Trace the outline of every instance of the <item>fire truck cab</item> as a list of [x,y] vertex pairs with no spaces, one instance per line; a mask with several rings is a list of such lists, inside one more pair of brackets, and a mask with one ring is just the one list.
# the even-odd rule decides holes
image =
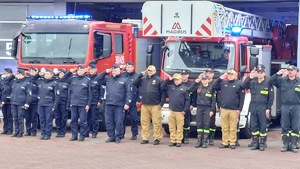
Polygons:
[[[28,17],[28,21],[24,23],[21,29],[13,39],[12,56],[18,60],[18,68],[29,70],[33,66],[39,69],[43,68],[56,69],[64,68],[68,70],[72,68],[76,68],[79,64],[87,68],[90,62],[96,62],[99,73],[115,64],[124,65],[129,61],[135,63],[135,72],[140,72],[146,69],[149,64],[153,64],[160,68],[160,57],[150,57],[151,54],[158,56],[160,52],[161,37],[155,37],[149,38],[142,36],[141,29],[141,20],[124,20],[124,23],[115,23],[92,20],[90,15],[80,15],[78,16],[71,15],[67,16],[32,16]],[[100,128],[105,128],[104,119],[104,112],[101,112],[101,118],[102,122]]]
[[[273,33],[272,31],[274,27],[283,27],[283,23],[276,20],[270,20],[266,18],[233,9],[227,8],[220,4],[207,1],[148,1],[143,6],[142,12],[143,16],[143,34],[146,36],[162,36],[166,38],[162,59],[161,77],[165,79],[169,75],[176,73],[181,69],[187,69],[192,72],[189,78],[194,79],[208,68],[214,68],[215,79],[219,77],[231,68],[235,68],[239,73],[239,78],[242,80],[247,73],[260,63],[265,64],[267,69],[271,69],[271,52],[272,46],[268,44],[268,40],[272,39]],[[240,117],[239,127],[241,130],[240,134],[244,138],[249,138],[251,135],[249,128],[250,115],[248,109],[251,97],[249,92],[247,92],[243,108]],[[162,121],[164,129],[168,134],[168,117],[169,113],[168,108],[168,104],[164,104],[162,116]],[[192,131],[196,132],[196,122],[195,117],[197,109],[193,109],[191,123]],[[216,117],[216,125],[220,128],[220,119],[218,111]],[[276,116],[276,112],[272,114]]]

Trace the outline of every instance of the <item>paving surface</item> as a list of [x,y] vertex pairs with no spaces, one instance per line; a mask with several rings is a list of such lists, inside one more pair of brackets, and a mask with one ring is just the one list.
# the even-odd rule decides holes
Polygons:
[[[0,169],[25,169],[29,168],[46,169],[56,168],[59,169],[75,169],[79,168],[83,169],[104,168],[125,168],[132,169],[151,168],[174,169],[178,168],[183,169],[197,168],[230,169],[270,168],[275,169],[296,168],[300,168],[300,164],[299,153],[288,152],[284,153],[280,152],[282,144],[280,138],[280,130],[275,130],[269,131],[268,144],[267,150],[263,152],[257,151],[251,151],[247,146],[250,141],[249,139],[239,140],[241,146],[234,150],[228,149],[219,149],[218,147],[222,140],[217,139],[214,146],[211,146],[206,149],[201,148],[197,149],[193,146],[197,143],[195,138],[190,139],[190,144],[184,145],[180,148],[168,146],[169,142],[168,135],[165,134],[163,139],[160,145],[154,147],[152,139],[148,145],[140,145],[141,138],[138,136],[138,140],[132,141],[129,139],[131,135],[129,126],[127,128],[126,138],[120,144],[112,143],[105,143],[107,136],[105,132],[99,133],[97,139],[88,138],[83,142],[72,142],[68,141],[70,137],[70,130],[65,138],[57,138],[53,137],[47,141],[43,141],[39,140],[39,136],[33,137],[13,138],[7,135],[0,135],[0,151],[1,155],[0,162]],[[2,131],[3,121],[0,125]]]

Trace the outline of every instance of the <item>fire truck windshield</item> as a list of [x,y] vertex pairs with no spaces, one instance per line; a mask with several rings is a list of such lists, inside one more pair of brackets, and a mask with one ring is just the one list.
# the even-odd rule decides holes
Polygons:
[[234,43],[218,43],[208,42],[210,43],[204,42],[167,42],[167,50],[165,50],[164,61],[164,68],[163,66],[164,71],[172,73],[172,71],[180,69],[188,69],[196,73],[202,72],[209,68],[213,68],[221,74],[234,67],[235,57],[235,47]]
[[22,40],[22,50],[21,59],[23,63],[28,63],[49,64],[81,64],[85,62],[87,52],[88,44],[88,33],[24,33]]

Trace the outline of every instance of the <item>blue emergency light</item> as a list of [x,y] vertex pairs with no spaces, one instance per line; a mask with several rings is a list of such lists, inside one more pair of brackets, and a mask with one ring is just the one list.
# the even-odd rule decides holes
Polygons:
[[28,16],[27,19],[39,20],[54,19],[67,20],[69,19],[84,20],[92,19],[92,16],[88,15],[61,15],[49,16],[31,15],[33,16]]
[[234,36],[239,36],[240,35],[243,28],[239,26],[233,26],[231,29],[231,34]]

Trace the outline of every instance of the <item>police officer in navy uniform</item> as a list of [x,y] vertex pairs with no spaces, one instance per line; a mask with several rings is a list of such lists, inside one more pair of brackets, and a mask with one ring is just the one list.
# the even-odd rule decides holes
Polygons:
[[[129,110],[125,112],[126,113],[128,112],[130,116],[131,127],[132,137],[129,139],[134,140],[138,139],[137,138],[138,132],[138,126],[139,122],[137,114],[137,105],[139,105],[140,104],[139,89],[137,86],[132,85],[132,81],[136,78],[137,78],[138,74],[134,71],[134,66],[133,62],[127,62],[126,67],[126,71],[122,73],[122,76],[126,78],[130,83],[130,85],[132,93],[132,100],[129,106]],[[123,138],[125,134],[126,120],[126,114],[125,113],[124,123],[124,133]]]
[[[85,75],[86,71],[86,69],[81,65],[80,64],[77,68],[77,74],[72,76],[69,90],[69,94],[68,96],[70,100],[71,118],[71,128],[72,136],[70,140],[70,141],[74,141],[76,140],[80,141],[84,141],[88,129],[87,122],[87,114],[89,110],[90,106],[91,99],[90,94],[90,88],[89,84],[90,78]],[[80,118],[80,135],[78,140],[78,138],[78,118]],[[66,74],[70,75],[76,70],[72,69],[71,71]]]
[[26,133],[23,135],[26,136],[36,136],[37,131],[38,119],[38,111],[37,113],[38,105],[38,97],[37,99],[38,91],[38,82],[43,79],[39,75],[38,69],[34,67],[31,67],[29,71],[29,75],[26,79],[28,83],[28,87],[30,88],[32,94],[31,99],[31,101],[28,109],[26,109],[25,114],[25,119]]
[[106,87],[106,95],[105,116],[105,120],[107,132],[109,138],[106,141],[106,143],[113,142],[120,143],[121,140],[124,132],[124,128],[123,123],[125,114],[124,110],[128,110],[131,102],[131,97],[130,84],[128,80],[122,76],[120,75],[121,71],[119,65],[115,64],[112,67],[112,69],[108,69],[102,72],[101,75],[102,78],[109,73],[112,72],[112,75],[105,78],[104,79],[104,83],[103,83]]
[[269,80],[265,76],[265,71],[264,66],[259,66],[250,72],[250,77],[246,78],[241,87],[245,89],[250,89],[251,95],[251,100],[249,110],[251,112],[250,123],[252,133],[252,137],[251,150],[259,149],[264,152],[266,146],[267,128],[267,118],[269,119],[270,115],[270,111],[273,103],[274,97],[273,86],[269,84]]
[[69,78],[65,78],[64,76],[66,73],[66,69],[63,68],[59,70],[59,76],[58,74],[59,79],[57,81],[58,88],[59,94],[59,101],[57,109],[55,111],[55,121],[57,132],[57,133],[56,137],[60,138],[61,137],[65,137],[67,121],[68,117],[67,103],[68,99],[68,92],[70,83],[70,79]]
[[44,77],[45,79],[39,82],[38,87],[38,100],[39,98],[38,105],[38,110],[40,123],[41,131],[41,135],[40,139],[43,140],[49,140],[52,134],[52,124],[55,110],[57,109],[59,101],[59,92],[57,84],[54,80],[53,73],[50,69],[46,69]]
[[91,129],[92,134],[92,138],[96,138],[98,133],[99,125],[99,108],[103,102],[104,90],[102,87],[102,84],[100,79],[98,78],[100,77],[97,73],[97,67],[95,63],[90,63],[89,68],[90,87],[90,91],[91,103],[90,108],[88,114],[88,128],[86,136],[88,136]]
[[289,150],[296,153],[298,152],[297,148],[297,144],[299,137],[299,128],[300,96],[300,80],[297,76],[299,70],[295,65],[291,65],[287,67],[288,74],[285,78],[280,76],[287,70],[283,69],[279,70],[276,74],[272,75],[270,79],[270,84],[274,85],[280,90],[281,96],[281,121],[282,133],[283,147],[281,151],[285,152]]
[[19,69],[16,74],[16,78],[13,83],[12,87],[11,100],[11,109],[13,116],[13,120],[15,128],[14,135],[13,133],[12,137],[19,137],[17,138],[23,137],[24,131],[24,121],[25,109],[28,109],[30,104],[31,96],[31,92],[29,86],[28,88],[28,83],[25,79],[25,71],[20,69]]
[[12,90],[12,85],[15,77],[12,73],[12,69],[10,68],[6,68],[4,69],[5,73],[5,77],[2,82],[0,88],[1,88],[0,97],[0,106],[2,109],[3,119],[4,123],[3,128],[3,132],[0,134],[5,134],[9,135],[12,134],[13,130],[13,120],[11,110],[10,97]]

